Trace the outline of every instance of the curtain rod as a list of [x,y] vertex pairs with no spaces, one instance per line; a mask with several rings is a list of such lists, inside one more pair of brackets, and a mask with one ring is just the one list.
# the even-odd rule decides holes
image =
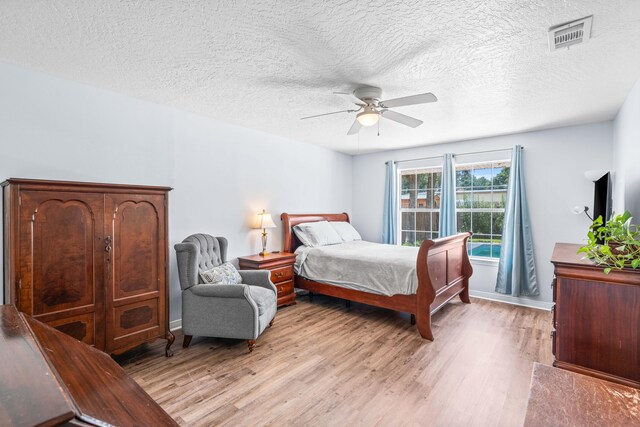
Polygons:
[[[477,154],[481,154],[494,152],[509,151],[513,150],[513,148],[504,148],[506,149],[502,149],[486,150],[482,151],[468,152],[464,153],[454,154],[454,158],[456,156],[461,156]],[[522,150],[524,150],[524,147],[521,147]]]
[[[479,151],[462,153],[457,154],[453,154],[454,157],[459,156],[471,155],[476,154],[482,154],[487,153],[505,151],[509,151],[513,148],[506,148],[504,149],[499,149]],[[445,157],[442,155],[437,156],[433,156],[420,158],[409,159],[397,161],[392,162],[395,164],[406,162],[435,159]],[[389,164],[388,160],[385,164]],[[524,147],[520,147],[523,149],[524,151]]]
[[[393,161],[394,164],[406,162],[422,160],[427,160],[441,158],[445,156],[441,155],[438,155],[440,156],[434,156],[419,158],[410,159],[397,161]],[[387,164],[390,162],[388,161],[384,163]]]

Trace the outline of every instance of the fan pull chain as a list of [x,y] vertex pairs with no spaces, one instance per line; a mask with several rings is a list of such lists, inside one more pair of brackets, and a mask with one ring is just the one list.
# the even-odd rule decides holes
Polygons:
[[378,120],[377,125],[377,135],[379,138],[380,134],[380,120]]

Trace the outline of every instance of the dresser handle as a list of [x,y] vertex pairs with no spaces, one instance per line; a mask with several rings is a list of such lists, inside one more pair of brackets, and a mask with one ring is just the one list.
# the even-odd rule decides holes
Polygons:
[[283,276],[283,272],[275,272],[275,276],[277,277],[281,277]]

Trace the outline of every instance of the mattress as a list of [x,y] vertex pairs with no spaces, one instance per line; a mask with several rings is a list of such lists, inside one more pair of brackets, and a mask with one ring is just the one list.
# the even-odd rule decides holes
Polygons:
[[294,267],[297,275],[308,279],[341,287],[376,294],[390,296],[398,294],[412,295],[416,293],[418,284],[416,269],[416,261],[419,248],[375,243],[364,241],[354,241],[339,244],[317,247],[300,246],[296,251],[296,262]]

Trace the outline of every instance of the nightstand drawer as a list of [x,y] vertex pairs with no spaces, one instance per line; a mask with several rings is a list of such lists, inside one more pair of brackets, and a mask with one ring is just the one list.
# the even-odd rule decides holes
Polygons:
[[270,270],[270,281],[277,287],[278,293],[278,307],[281,307],[296,304],[293,279],[294,277],[294,265],[296,258],[296,254],[285,252],[278,252],[265,255],[251,255],[238,258],[240,268],[250,270]]
[[275,285],[277,289],[278,295],[278,297],[292,293],[294,288],[294,285],[292,280],[291,279],[290,281],[279,283]]
[[271,270],[271,281],[275,284],[294,279],[293,278],[294,271],[293,266],[287,266],[276,268]]

